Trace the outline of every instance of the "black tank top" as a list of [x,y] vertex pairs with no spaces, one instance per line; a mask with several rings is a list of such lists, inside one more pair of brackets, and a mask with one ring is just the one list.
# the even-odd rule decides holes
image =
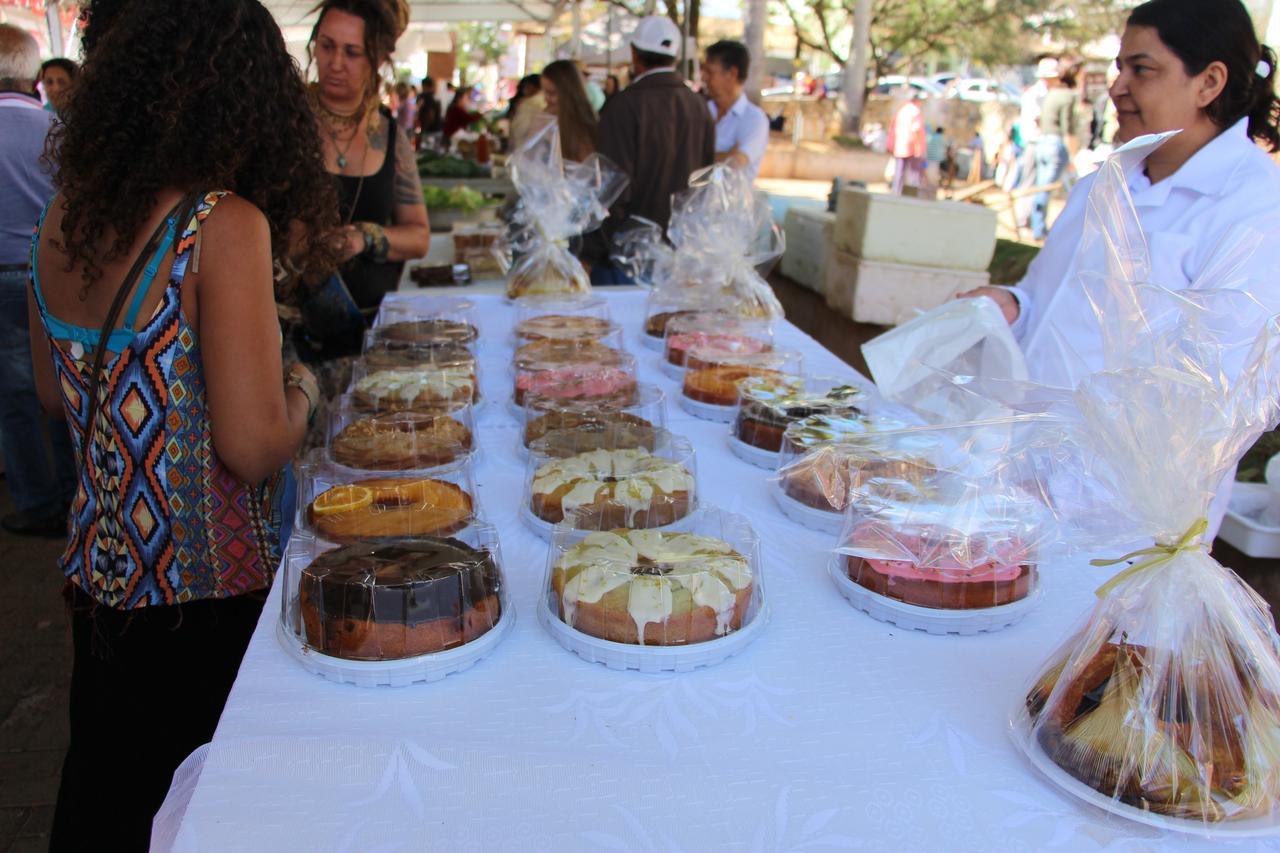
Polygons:
[[[396,120],[388,113],[381,110],[381,114],[388,123],[388,142],[383,166],[378,172],[361,180],[358,176],[336,175],[338,181],[339,211],[342,223],[370,222],[385,226],[391,225],[393,220],[396,143]],[[403,262],[376,263],[363,256],[356,256],[341,267],[341,275],[357,305],[371,315],[376,310],[385,294],[396,289],[404,266]]]

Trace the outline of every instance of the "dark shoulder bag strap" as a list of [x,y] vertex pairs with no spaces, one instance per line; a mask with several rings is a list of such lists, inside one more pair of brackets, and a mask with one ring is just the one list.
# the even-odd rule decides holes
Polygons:
[[98,394],[101,371],[104,365],[110,337],[115,328],[126,299],[133,290],[144,267],[157,250],[167,228],[169,219],[180,212],[189,210],[198,202],[202,194],[194,191],[183,197],[161,220],[122,282],[112,302],[102,328],[88,384],[88,407],[81,449],[83,459],[87,459],[95,421],[99,406]]

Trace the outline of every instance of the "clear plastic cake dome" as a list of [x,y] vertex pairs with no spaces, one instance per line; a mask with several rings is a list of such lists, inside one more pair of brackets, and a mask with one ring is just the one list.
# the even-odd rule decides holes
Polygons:
[[474,407],[468,403],[440,414],[406,411],[371,414],[352,405],[349,398],[342,398],[332,411],[328,444],[329,457],[335,464],[361,471],[421,470],[450,465],[475,452],[479,448],[476,440]]
[[637,398],[638,388],[636,377],[637,367],[635,357],[627,352],[611,350],[609,355],[599,362],[551,365],[529,364],[514,369],[512,402],[516,408],[525,406],[525,398],[535,396],[587,403],[593,402],[612,407],[632,405]]
[[562,294],[558,295],[531,295],[515,300],[516,315],[512,334],[517,346],[527,342],[549,338],[576,338],[593,340],[610,333],[618,327],[611,322],[608,304],[603,298],[586,294]]
[[[517,412],[521,427],[517,443],[519,453],[525,454],[533,443],[547,434],[564,430],[593,431],[604,441],[613,440],[607,437],[623,431],[652,436],[654,430],[666,429],[667,423],[665,393],[660,387],[646,383],[637,383],[634,398],[627,400],[602,401],[566,399],[562,397],[534,392],[524,395],[524,404]],[[574,438],[575,442],[581,442],[583,438]]]
[[341,544],[367,538],[396,538],[455,535],[473,523],[480,514],[471,458],[467,456],[448,466],[423,471],[399,470],[363,471],[335,463],[327,450],[316,449],[297,464],[298,486],[295,529],[319,539]]
[[861,417],[868,406],[868,393],[861,382],[853,377],[812,376],[808,377],[789,377],[780,383],[769,377],[752,377],[739,382],[739,399],[729,444],[736,454],[758,465],[771,468],[777,464],[787,426],[813,416]]
[[347,395],[355,407],[370,413],[399,411],[446,412],[479,400],[478,373],[474,359],[452,359],[400,367],[382,367],[361,358],[353,365],[351,384]]
[[772,325],[768,320],[744,318],[717,311],[693,311],[670,319],[664,326],[663,350],[664,370],[674,376],[684,367],[687,354],[696,347],[714,348],[729,353],[751,354],[771,350],[773,343]]
[[640,529],[680,529],[697,502],[695,451],[688,439],[660,429],[637,430],[619,424],[604,431],[583,428],[552,431],[531,444],[526,465],[521,516],[533,531],[549,541],[556,524],[565,523],[585,533],[624,527]]
[[618,528],[587,533],[568,522],[556,526],[549,551],[540,619],[558,643],[589,661],[644,671],[686,670],[719,662],[743,650],[758,634],[768,619],[758,537],[747,518],[709,505],[698,505],[678,531]]
[[339,545],[301,533],[292,536],[284,558],[281,582],[283,590],[278,636],[283,646],[304,668],[332,680],[367,686],[397,686],[436,680],[469,667],[491,652],[508,632],[515,617],[503,573],[502,556],[496,529],[479,521],[452,535],[363,539]]
[[366,345],[376,341],[384,341],[390,344],[405,346],[432,347],[454,344],[473,348],[480,334],[474,302],[458,297],[436,297],[415,300],[407,299],[384,302],[373,326],[366,335]]
[[701,418],[727,422],[733,421],[737,413],[739,385],[743,380],[755,379],[758,387],[774,382],[779,389],[791,387],[803,374],[803,359],[801,353],[795,350],[779,349],[747,353],[722,349],[712,346],[696,346],[687,353],[681,386],[680,404],[687,411]]

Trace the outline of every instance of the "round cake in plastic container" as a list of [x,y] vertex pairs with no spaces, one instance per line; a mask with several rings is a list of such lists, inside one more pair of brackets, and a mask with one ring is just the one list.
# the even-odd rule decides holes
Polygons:
[[793,387],[803,373],[803,360],[799,351],[776,349],[752,353],[723,350],[713,346],[697,346],[687,353],[679,403],[684,410],[700,418],[728,423],[733,421],[737,413],[740,383],[748,379],[755,380],[757,389],[772,384],[781,389]]
[[[1035,603],[1038,591],[1037,556],[1057,529],[1052,510],[1025,487],[1015,463],[996,465],[1003,470],[993,474],[983,460],[971,466],[963,457],[987,452],[964,440],[949,449],[934,441],[945,432],[967,430],[967,425],[871,434],[855,449],[862,457],[851,476],[844,518],[830,574],[843,595],[859,609],[880,620],[925,632],[966,634],[999,630],[1020,620]],[[815,455],[834,447],[852,449],[846,444],[818,448]]]
[[599,340],[617,328],[611,321],[607,302],[603,298],[587,294],[563,295],[532,295],[515,300],[516,317],[512,335],[518,346],[528,342],[550,338],[554,339],[575,338],[590,340]]
[[526,398],[534,395],[568,401],[595,402],[608,407],[628,406],[635,402],[637,393],[636,360],[631,354],[614,350],[605,363],[584,363],[544,367],[538,365],[515,369],[512,400],[515,407],[523,407]]
[[632,444],[652,449],[655,441],[655,430],[665,429],[667,425],[665,394],[661,388],[647,383],[637,383],[634,399],[605,403],[589,400],[575,400],[533,392],[524,396],[524,405],[518,409],[521,425],[517,446],[518,453],[524,456],[531,444],[551,433],[573,430],[579,434],[573,440],[579,449],[586,433],[594,431],[601,442],[612,441],[621,433],[630,433]]
[[501,552],[495,528],[479,522],[452,536],[365,540],[338,546],[300,534],[290,540],[283,564],[283,599],[277,635],[284,648],[306,669],[331,680],[363,686],[400,686],[433,681],[466,669],[494,651],[515,620],[503,575]]
[[[804,437],[792,434],[797,424],[787,429],[779,456],[773,497],[788,518],[807,527],[833,533],[840,530],[853,486],[871,478],[880,478],[889,483],[900,484],[903,490],[922,490],[935,472],[923,448],[914,453],[908,448],[896,448],[893,453],[871,453],[866,446],[842,441],[828,441],[809,445]],[[864,435],[869,428],[866,421],[860,421]],[[826,423],[832,416],[821,416]]]
[[446,412],[477,401],[479,386],[475,362],[451,361],[442,364],[434,362],[410,367],[380,367],[361,360],[354,365],[348,395],[356,408],[369,413],[412,411],[431,413]]
[[[617,528],[652,529],[675,529],[689,516],[697,499],[695,453],[687,439],[659,429],[647,435],[623,429],[602,434],[594,430],[561,430],[546,434],[530,447],[521,513],[528,527],[549,541],[555,524],[567,521],[584,533]],[[636,440],[650,438],[650,448]]]
[[[717,313],[717,308],[713,300],[685,293],[676,293],[660,290],[653,290],[649,295],[646,302],[641,338],[643,345],[648,348],[660,351],[664,350],[667,325],[671,320],[699,313]],[[726,311],[718,313],[730,314]]]
[[373,328],[410,320],[438,318],[459,321],[478,328],[475,303],[467,297],[454,295],[444,295],[423,291],[392,291],[383,298],[373,324]]
[[340,403],[333,411],[329,444],[330,457],[337,464],[355,469],[369,471],[427,469],[451,464],[476,451],[474,411],[472,405],[464,405],[444,413],[436,414],[409,411],[369,414],[351,406],[348,398],[344,397],[345,405]]
[[363,363],[365,373],[385,369],[415,368],[419,369],[438,368],[467,369],[478,374],[478,362],[472,350],[462,344],[448,343],[437,345],[407,344],[369,337],[360,359]]
[[772,349],[772,327],[767,320],[740,318],[724,312],[712,311],[699,311],[672,318],[666,323],[661,364],[664,373],[671,378],[678,378],[684,368],[688,353],[695,348],[712,348],[731,354],[755,354]]
[[327,451],[316,449],[298,464],[297,514],[295,528],[330,542],[343,544],[362,539],[404,538],[453,535],[469,526],[479,514],[471,459],[467,456],[450,466],[421,471],[378,471],[372,476],[332,462]]
[[422,303],[400,301],[384,305],[380,310],[376,322],[367,334],[366,343],[374,341],[386,341],[393,344],[423,347],[443,346],[452,344],[470,347],[474,345],[479,335],[474,303],[464,298],[441,298],[434,302]]
[[698,505],[680,531],[617,529],[593,532],[585,536],[569,520],[556,527],[549,552],[540,620],[561,645],[588,661],[601,663],[611,668],[647,671],[684,671],[718,663],[743,650],[763,628],[767,620],[759,541],[747,518],[707,505]]
[[[595,340],[570,338],[572,339],[545,339],[528,343],[517,348],[512,359],[512,367],[516,372],[549,369],[572,364],[589,364],[614,365],[623,363],[625,351],[619,346],[611,346],[607,343]],[[614,342],[621,342],[620,334],[612,334],[607,337]]]
[[771,380],[752,377],[739,383],[739,401],[729,442],[731,450],[741,458],[760,467],[774,469],[778,461],[786,429],[790,425],[816,415],[854,417],[861,416],[867,395],[853,378],[819,377],[798,378],[780,383]]

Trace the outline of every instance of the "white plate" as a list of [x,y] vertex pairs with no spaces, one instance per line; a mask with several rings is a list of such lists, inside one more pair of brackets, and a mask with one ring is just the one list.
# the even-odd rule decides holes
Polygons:
[[1260,816],[1246,819],[1207,824],[1198,820],[1173,817],[1152,812],[1121,802],[1091,787],[1073,776],[1049,757],[1034,737],[1028,737],[1026,744],[1015,730],[1014,739],[1033,766],[1059,787],[1075,797],[1107,812],[1160,829],[1196,835],[1215,840],[1272,836],[1280,834],[1280,827],[1275,816]]
[[730,431],[727,440],[730,449],[738,458],[755,466],[769,470],[776,470],[778,460],[780,456],[779,452],[765,450],[746,443]]
[[[551,542],[556,525],[537,517],[532,511],[528,504],[522,501],[520,509],[520,516],[527,527],[545,541]],[[690,526],[696,514],[693,510],[683,517],[669,524],[649,529],[661,531],[680,532],[687,530]],[[593,532],[599,532],[588,529],[582,529],[574,532],[572,537],[574,541],[583,538]]]
[[792,498],[783,491],[780,483],[775,483],[772,491],[776,502],[783,513],[790,519],[808,528],[830,533],[839,533],[843,523],[843,514],[816,509]]
[[351,684],[362,687],[398,687],[437,681],[466,669],[490,654],[510,631],[516,617],[514,605],[508,601],[497,624],[482,636],[460,647],[422,656],[390,661],[362,661],[346,660],[321,653],[310,648],[277,618],[277,638],[286,651],[308,671],[334,682]]
[[1016,623],[1038,604],[1040,593],[1038,577],[1031,591],[1021,600],[997,607],[960,610],[946,610],[916,606],[883,596],[856,583],[842,570],[841,555],[835,555],[829,562],[828,571],[840,592],[853,606],[879,621],[890,623],[906,629],[917,630],[936,635],[956,634],[967,635],[998,631]]
[[589,662],[602,664],[611,669],[620,670],[636,670],[647,673],[691,671],[699,667],[715,665],[740,652],[758,636],[769,620],[768,604],[763,604],[752,621],[739,630],[717,639],[685,646],[644,646],[603,640],[575,630],[552,613],[545,597],[539,608],[539,620],[561,646]]
[[737,411],[737,405],[717,405],[704,403],[693,400],[681,394],[679,400],[681,407],[687,412],[701,419],[725,423],[730,423],[735,419]]

